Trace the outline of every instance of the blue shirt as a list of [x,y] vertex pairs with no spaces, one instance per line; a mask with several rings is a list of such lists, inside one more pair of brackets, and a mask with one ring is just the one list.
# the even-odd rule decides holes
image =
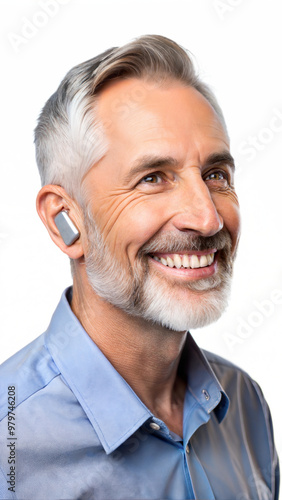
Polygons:
[[66,291],[63,295],[46,332],[0,366],[1,393],[0,416],[0,498],[24,500],[115,500],[119,499],[178,500],[263,500],[278,499],[278,462],[274,446],[271,419],[267,405],[257,384],[244,372],[229,362],[212,354],[202,352],[189,334],[182,357],[180,368],[187,381],[183,421],[183,440],[171,432],[163,422],[154,416],[115,369],[87,334],[70,308]]

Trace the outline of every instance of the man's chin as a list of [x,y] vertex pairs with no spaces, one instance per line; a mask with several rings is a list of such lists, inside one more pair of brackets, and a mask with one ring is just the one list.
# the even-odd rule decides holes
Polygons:
[[146,291],[143,297],[142,312],[140,316],[164,327],[176,331],[184,331],[190,329],[194,329],[206,326],[218,320],[225,310],[228,304],[228,300],[230,293],[230,287],[231,281],[230,277],[226,277],[223,281],[214,277],[207,279],[191,282],[185,286],[170,288],[172,287],[162,286],[153,279],[149,279],[146,285]]

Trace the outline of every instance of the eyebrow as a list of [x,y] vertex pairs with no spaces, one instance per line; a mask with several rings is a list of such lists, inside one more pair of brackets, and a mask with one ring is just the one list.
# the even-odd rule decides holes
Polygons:
[[[136,176],[145,172],[145,171],[152,170],[165,167],[179,167],[179,163],[174,157],[168,156],[163,157],[152,155],[145,155],[140,159],[136,160],[130,170],[125,176],[123,180],[126,184],[127,183]],[[207,157],[205,162],[203,166],[208,167],[219,164],[228,164],[232,170],[235,170],[235,162],[232,156],[229,151],[222,151],[220,152],[212,153]]]
[[235,162],[233,157],[230,153],[230,152],[226,150],[227,151],[222,151],[217,153],[213,153],[207,157],[204,166],[207,167],[218,164],[227,164],[232,168],[230,169],[235,170]]
[[174,158],[169,156],[163,157],[151,155],[146,155],[139,159],[135,161],[133,165],[129,172],[128,172],[124,178],[124,182],[126,183],[128,182],[137,175],[144,173],[146,171],[161,168],[167,166],[171,166],[175,167],[178,165],[178,161]]

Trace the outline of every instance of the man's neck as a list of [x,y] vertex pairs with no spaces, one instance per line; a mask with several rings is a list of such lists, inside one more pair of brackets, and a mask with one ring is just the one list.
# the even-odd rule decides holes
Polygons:
[[175,332],[136,317],[130,316],[97,296],[89,285],[85,287],[74,281],[73,294],[71,306],[73,311],[90,337],[96,344],[120,374],[132,388],[145,405],[159,418],[165,421],[169,428],[178,434],[182,433],[182,419],[185,390],[185,383],[179,376],[177,371],[181,354],[186,338],[186,332]]

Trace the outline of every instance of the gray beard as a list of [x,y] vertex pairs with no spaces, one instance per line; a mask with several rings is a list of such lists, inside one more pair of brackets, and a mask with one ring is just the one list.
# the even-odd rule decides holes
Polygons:
[[[231,284],[233,261],[231,253],[231,237],[225,228],[212,237],[197,236],[186,233],[156,235],[139,250],[134,269],[128,264],[126,269],[120,264],[110,252],[95,222],[90,215],[86,213],[85,218],[89,246],[85,260],[86,270],[89,282],[96,294],[114,306],[121,309],[131,316],[140,317],[151,322],[175,331],[184,331],[205,326],[217,320],[227,307]],[[190,250],[200,251],[215,248],[220,249],[220,257],[216,275],[203,279],[182,283],[167,278],[151,268],[149,254],[155,252],[178,253]]]

